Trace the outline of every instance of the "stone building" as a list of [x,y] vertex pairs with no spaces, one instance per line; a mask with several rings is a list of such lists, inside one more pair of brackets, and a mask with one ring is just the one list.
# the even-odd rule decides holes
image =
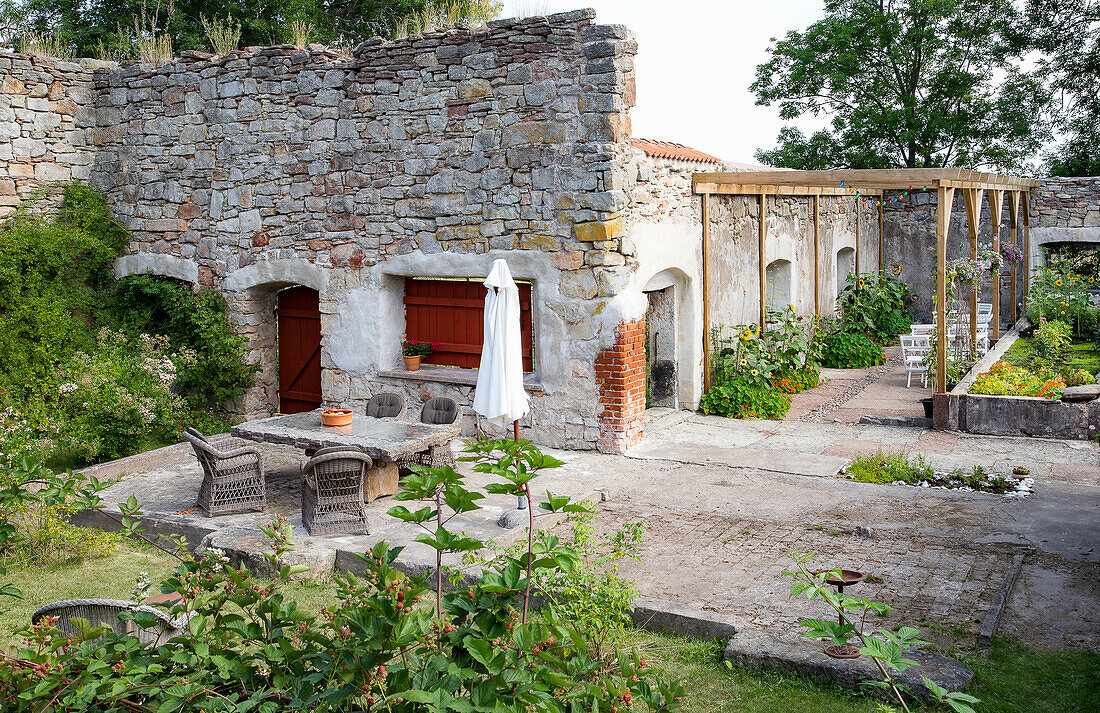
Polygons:
[[[470,407],[480,341],[480,283],[495,258],[506,258],[523,291],[526,380],[533,404],[523,432],[550,446],[621,451],[642,436],[646,404],[695,409],[703,385],[703,198],[693,192],[693,175],[740,168],[676,144],[631,138],[629,110],[635,101],[635,41],[626,27],[594,24],[593,10],[496,22],[481,28],[454,27],[396,41],[370,40],[345,57],[318,46],[249,48],[220,58],[192,51],[159,68],[72,63],[14,54],[0,55],[0,210],[6,210],[49,181],[87,180],[102,190],[133,238],[116,264],[117,275],[152,272],[221,291],[263,371],[237,407],[248,416],[327,404],[361,409],[373,394],[396,391],[405,395],[410,417],[431,396],[452,396],[464,407],[466,432],[475,428]],[[753,322],[762,298],[793,305],[800,314],[827,311],[849,272],[879,267],[880,214],[847,195],[821,197],[817,262],[806,197],[774,195],[764,199],[768,295],[759,294],[759,197],[713,194],[708,202],[711,324]],[[442,342],[432,365],[412,373],[401,368],[400,350],[407,337]]]

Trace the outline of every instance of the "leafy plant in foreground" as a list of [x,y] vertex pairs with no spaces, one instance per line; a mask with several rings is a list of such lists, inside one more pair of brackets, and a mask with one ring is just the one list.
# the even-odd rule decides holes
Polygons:
[[[906,655],[908,649],[927,643],[917,638],[920,632],[912,627],[900,627],[896,632],[882,628],[871,634],[865,631],[866,619],[870,612],[883,617],[892,610],[886,604],[837,592],[825,581],[830,577],[840,577],[840,570],[812,572],[807,567],[814,557],[813,553],[791,553],[795,567],[782,573],[793,580],[790,591],[790,597],[804,595],[811,600],[819,598],[838,614],[838,622],[810,619],[799,622],[807,629],[806,636],[827,640],[837,645],[843,645],[853,638],[860,640],[860,654],[870,658],[882,676],[882,680],[866,682],[871,685],[888,689],[900,706],[908,713],[909,708],[895,675],[920,664]],[[934,698],[960,713],[975,713],[969,704],[981,702],[972,696],[961,693],[950,693],[927,678],[922,678]]]

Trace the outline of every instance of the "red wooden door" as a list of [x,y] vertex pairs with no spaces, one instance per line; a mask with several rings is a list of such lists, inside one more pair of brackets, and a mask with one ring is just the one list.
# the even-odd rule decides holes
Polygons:
[[318,292],[308,287],[295,287],[278,292],[277,314],[280,411],[285,414],[313,410],[321,405],[320,317]]

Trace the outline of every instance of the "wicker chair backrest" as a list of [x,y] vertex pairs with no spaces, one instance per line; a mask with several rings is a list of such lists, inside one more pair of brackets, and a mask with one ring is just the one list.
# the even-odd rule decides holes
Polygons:
[[[107,599],[76,599],[56,602],[43,606],[32,615],[32,624],[38,623],[42,618],[53,616],[58,618],[57,627],[63,632],[69,634],[78,633],[70,620],[77,617],[87,619],[92,626],[109,626],[112,630],[121,635],[131,634],[144,642],[165,641],[178,633],[183,624],[182,619],[178,622],[173,620],[161,610],[131,601]],[[156,630],[138,628],[133,622],[120,620],[118,615],[124,612],[144,612],[154,614],[161,623]]]
[[421,414],[421,422],[428,424],[446,425],[454,423],[458,417],[458,405],[454,400],[444,397],[434,397],[425,402]]
[[320,493],[330,487],[344,487],[344,481],[353,480],[360,484],[365,473],[373,467],[373,462],[369,455],[361,451],[344,449],[339,451],[316,455],[302,466],[302,475]]
[[381,418],[390,418],[399,416],[405,407],[405,402],[403,397],[395,393],[382,393],[376,395],[369,400],[366,410],[366,415],[370,417]]

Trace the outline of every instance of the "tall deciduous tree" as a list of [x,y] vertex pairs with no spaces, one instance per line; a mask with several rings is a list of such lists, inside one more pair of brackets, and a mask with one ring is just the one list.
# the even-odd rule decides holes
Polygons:
[[778,104],[782,119],[791,120],[808,114],[828,118],[828,126],[808,137],[794,127],[783,127],[775,149],[756,152],[763,163],[793,168],[982,167],[1018,171],[1049,134],[1049,123],[1042,118],[1046,99],[1041,84],[1018,68],[1003,39],[1016,17],[1010,0],[825,0],[826,18],[772,43],[769,60],[759,66],[752,88],[760,105]]
[[1100,0],[1029,0],[1013,43],[1017,49],[1039,51],[1035,75],[1048,82],[1053,93],[1056,124],[1065,141],[1046,155],[1047,170],[1053,175],[1073,176],[1100,175]]

